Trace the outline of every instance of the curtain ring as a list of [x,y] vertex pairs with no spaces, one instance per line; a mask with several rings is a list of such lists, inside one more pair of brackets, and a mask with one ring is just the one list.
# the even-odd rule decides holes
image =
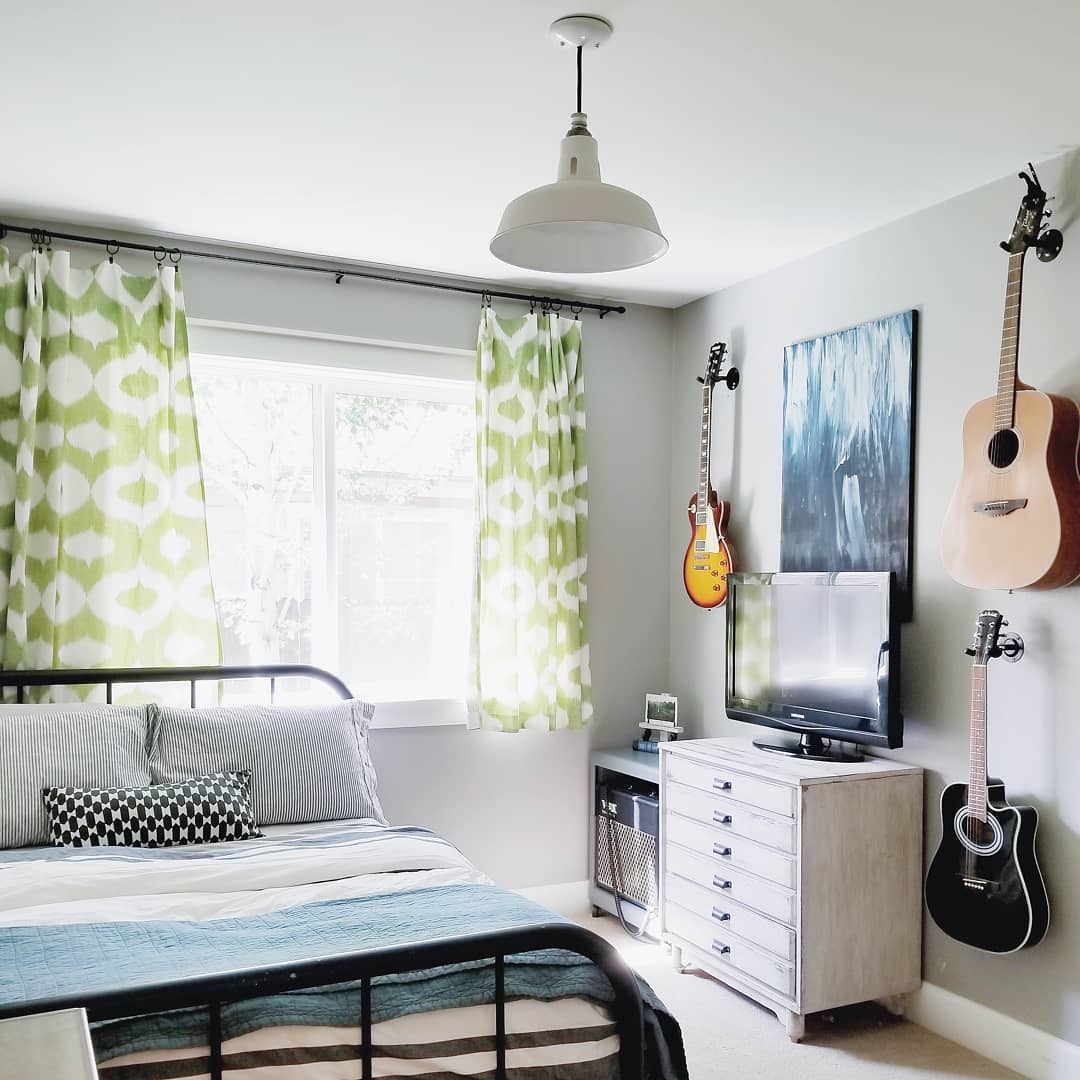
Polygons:
[[530,314],[535,314],[536,309],[536,305],[535,298],[530,298],[529,307]]
[[575,303],[570,305],[570,310],[576,321],[580,321],[580,317],[583,310],[583,305],[579,303]]
[[550,309],[553,313],[558,314],[562,311],[563,306],[562,302],[555,302],[553,301],[550,306]]
[[178,267],[181,261],[182,253],[177,247],[168,251],[168,257],[170,262],[174,267]]
[[156,261],[158,269],[162,268],[164,261],[168,254],[166,248],[161,246],[153,248],[153,256]]
[[40,230],[35,228],[30,231],[31,248],[40,253],[43,249],[43,232]]
[[492,297],[489,291],[484,290],[481,294],[481,303],[482,309],[485,308],[490,309],[492,305]]
[[8,230],[6,226],[0,224],[0,241],[6,238],[8,234]]
[[106,243],[106,250],[108,257],[109,264],[113,264],[115,255],[119,253],[119,244],[114,241],[110,241]]

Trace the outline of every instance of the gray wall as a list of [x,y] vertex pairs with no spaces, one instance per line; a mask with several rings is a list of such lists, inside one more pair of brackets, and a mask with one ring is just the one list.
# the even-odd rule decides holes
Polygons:
[[[998,606],[1027,641],[1028,655],[1016,666],[999,663],[990,667],[990,771],[1004,778],[1012,802],[1035,804],[1041,813],[1040,856],[1051,894],[1052,928],[1042,946],[1005,959],[980,953],[944,936],[926,920],[924,978],[1075,1043],[1080,1041],[1080,791],[1074,774],[1080,759],[1080,665],[1072,652],[1080,638],[1080,593],[1077,588],[1015,595],[967,590],[946,576],[939,553],[940,526],[959,468],[961,418],[971,402],[994,393],[1007,256],[995,247],[1010,231],[1023,185],[1008,178],[687,306],[676,313],[672,398],[672,477],[670,503],[671,682],[693,736],[748,735],[753,730],[727,720],[723,708],[725,615],[695,609],[685,598],[677,571],[687,540],[685,500],[694,490],[700,401],[696,382],[711,341],[729,340],[744,378],[733,400],[718,402],[714,478],[721,488],[722,458],[734,452],[735,470],[731,491],[733,531],[744,569],[775,570],[779,557],[782,379],[783,346],[792,342],[907,308],[920,310],[914,570],[915,619],[903,633],[905,745],[891,756],[925,766],[927,783],[925,842],[928,856],[938,841],[937,802],[943,784],[966,779],[970,660],[963,654],[978,610]],[[1058,260],[1048,266],[1029,258],[1025,283],[1020,369],[1023,379],[1042,389],[1080,399],[1080,229],[1073,229]],[[1058,194],[1054,224],[1067,224],[1080,208],[1080,166],[1060,158],[1039,170],[1047,189]]]

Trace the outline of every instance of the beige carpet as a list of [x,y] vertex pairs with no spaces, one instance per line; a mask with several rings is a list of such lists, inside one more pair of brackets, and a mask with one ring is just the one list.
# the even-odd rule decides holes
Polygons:
[[1019,1075],[915,1024],[894,1017],[875,1005],[856,1006],[810,1017],[804,1042],[792,1044],[771,1012],[705,976],[675,973],[667,951],[658,945],[633,942],[625,935],[615,917],[591,918],[587,911],[569,910],[561,912],[614,942],[626,960],[644,976],[682,1025],[691,1080],[773,1080],[929,1080],[933,1078],[1015,1078]]

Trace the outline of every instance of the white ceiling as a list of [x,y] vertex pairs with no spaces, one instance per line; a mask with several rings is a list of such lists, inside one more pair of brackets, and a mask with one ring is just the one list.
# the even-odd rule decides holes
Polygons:
[[[555,289],[550,277],[505,268],[486,249],[504,204],[523,190],[553,180],[559,145],[573,105],[573,56],[545,36],[551,19],[575,11],[575,0],[329,0],[147,4],[144,0],[10,2],[2,6],[4,124],[0,128],[0,214],[156,231]],[[616,24],[613,42],[585,58],[585,102],[606,178],[650,199],[672,247],[651,267],[557,282],[563,290],[673,306],[804,255],[1080,144],[1080,4],[1075,0],[650,0],[583,0]]]

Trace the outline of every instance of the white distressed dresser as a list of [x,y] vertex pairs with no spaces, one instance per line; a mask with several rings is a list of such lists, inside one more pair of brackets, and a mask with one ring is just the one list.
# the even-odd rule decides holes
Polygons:
[[775,1012],[793,1041],[803,1037],[806,1014],[867,1000],[879,1000],[895,1012],[903,1012],[904,995],[919,987],[921,967],[923,799],[921,769],[873,757],[851,764],[808,761],[760,751],[745,739],[725,738],[670,742],[661,748],[661,932],[672,947],[675,966],[700,968]]

